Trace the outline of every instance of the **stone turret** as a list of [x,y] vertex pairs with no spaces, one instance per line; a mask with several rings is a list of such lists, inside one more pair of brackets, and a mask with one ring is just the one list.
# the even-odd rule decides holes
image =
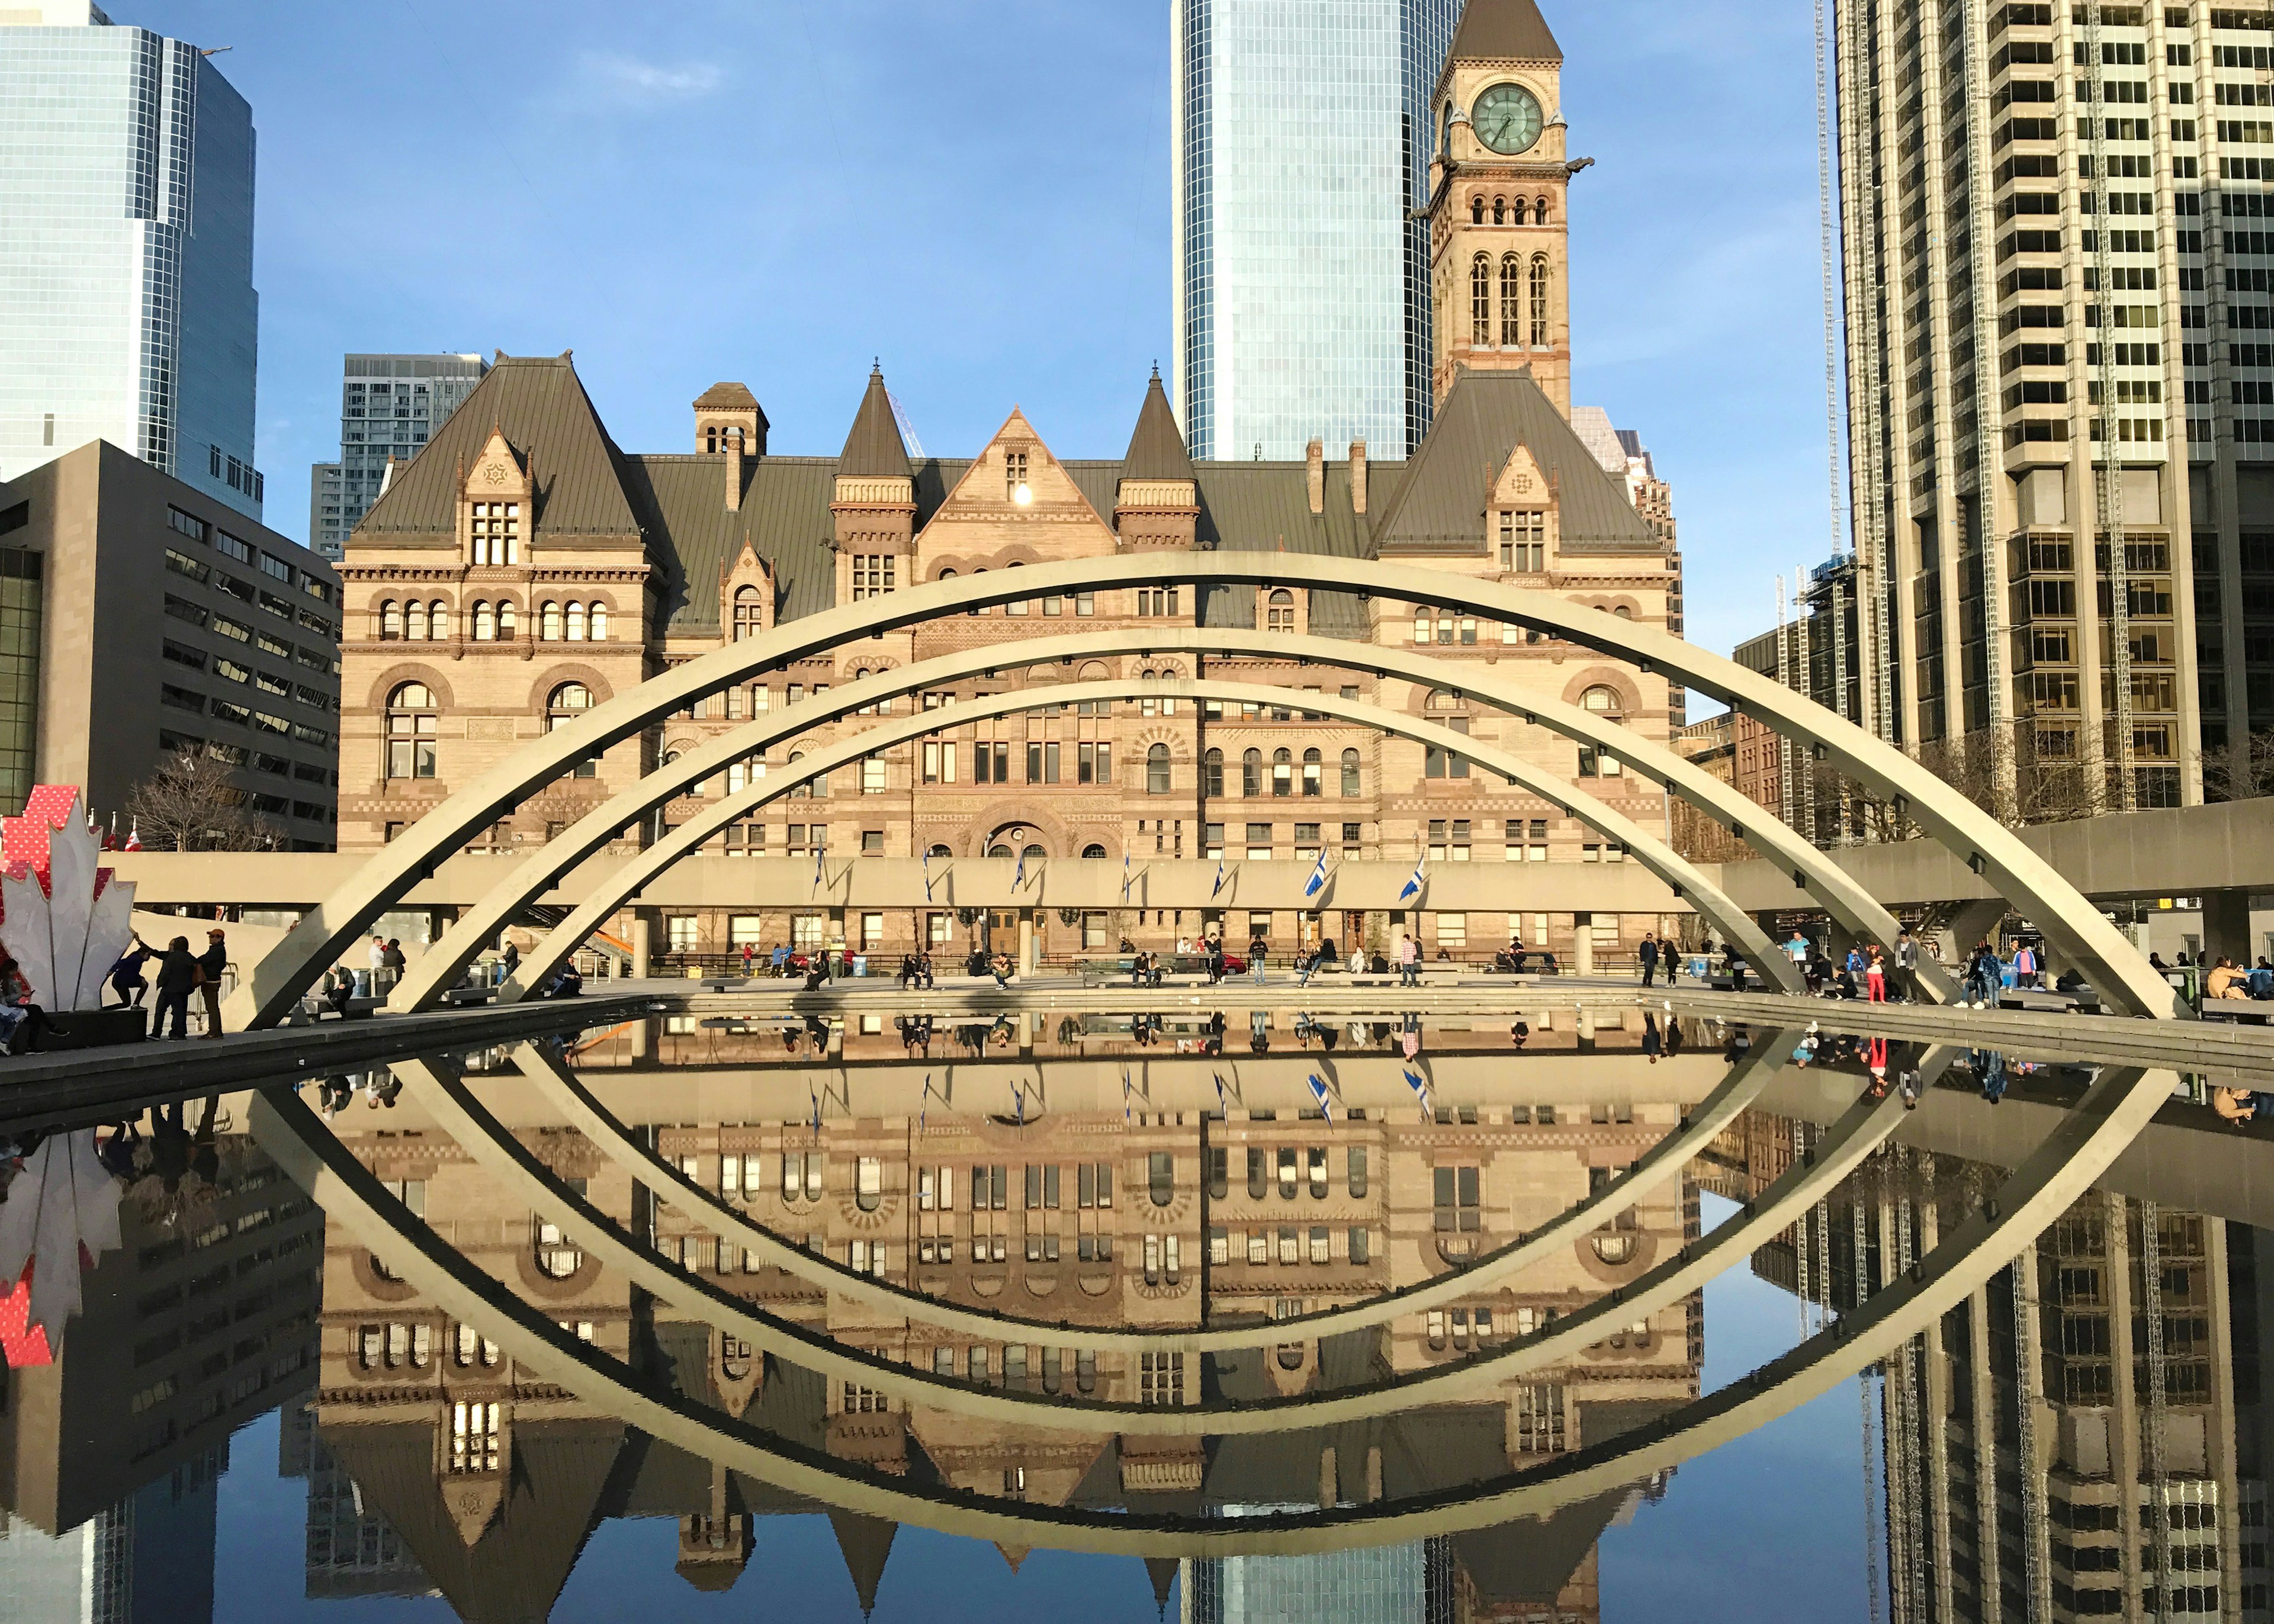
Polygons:
[[1177,426],[1156,368],[1149,381],[1133,437],[1124,458],[1115,505],[1115,528],[1124,549],[1174,547],[1191,548],[1196,542],[1199,511],[1195,470]]

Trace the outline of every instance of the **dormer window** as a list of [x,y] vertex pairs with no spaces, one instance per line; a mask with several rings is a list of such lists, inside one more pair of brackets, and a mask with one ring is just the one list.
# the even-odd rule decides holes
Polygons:
[[1499,515],[1498,560],[1502,570],[1513,573],[1540,573],[1545,570],[1546,535],[1546,514],[1542,510],[1503,511]]
[[1033,500],[1028,480],[1028,455],[1021,449],[1005,452],[1005,462],[1007,499],[1020,505],[1025,505]]
[[521,516],[519,502],[476,500],[471,504],[470,562],[476,566],[511,566],[518,563]]

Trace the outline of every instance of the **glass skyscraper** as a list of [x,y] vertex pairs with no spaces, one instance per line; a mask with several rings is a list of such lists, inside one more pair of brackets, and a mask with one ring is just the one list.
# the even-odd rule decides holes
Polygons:
[[250,107],[195,46],[110,21],[87,0],[45,0],[0,8],[0,480],[7,480],[94,440],[105,439],[255,519],[260,516],[264,479],[254,464],[258,297],[252,282],[255,141]]
[[345,538],[378,497],[389,458],[407,463],[472,391],[489,368],[478,354],[350,354],[344,359],[340,462],[312,466],[308,546],[335,563],[343,558]]
[[1174,0],[1171,153],[1175,173],[1176,400],[1190,454],[1199,459],[1299,458],[1314,436],[1336,447],[1362,438],[1376,457],[1399,458],[1418,444],[1430,420],[1430,301],[1426,224],[1409,216],[1427,204],[1430,94],[1446,56],[1460,0]]

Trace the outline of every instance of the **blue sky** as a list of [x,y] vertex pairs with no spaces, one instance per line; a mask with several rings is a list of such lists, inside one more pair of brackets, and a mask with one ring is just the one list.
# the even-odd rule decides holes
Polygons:
[[[575,351],[581,374],[621,444],[651,450],[689,444],[689,402],[715,379],[747,380],[766,407],[778,451],[833,453],[877,355],[929,451],[969,453],[1019,404],[1062,455],[1117,455],[1126,444],[1149,365],[1169,352],[1168,2],[844,0],[829,6],[706,0],[651,7],[586,0],[115,1],[115,18],[229,50],[216,63],[253,105],[260,140],[257,281],[262,297],[260,445],[275,528],[304,538],[305,466],[336,455],[339,359],[348,350]],[[1572,189],[1577,396],[1642,432],[1674,490],[1689,579],[1689,635],[1721,652],[1773,614],[1771,575],[1829,551],[1810,11],[1796,0],[1544,0],[1565,52],[1572,151],[1598,160]]]

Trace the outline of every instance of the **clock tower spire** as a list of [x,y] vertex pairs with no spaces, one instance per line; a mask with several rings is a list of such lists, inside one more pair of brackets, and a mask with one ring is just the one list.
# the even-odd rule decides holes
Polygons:
[[1570,408],[1570,349],[1568,288],[1567,196],[1570,175],[1590,161],[1569,163],[1560,102],[1561,50],[1533,0],[1467,0],[1434,93],[1429,219],[1434,341],[1431,378],[1441,406],[1460,369],[1530,370],[1543,390],[1568,417]]

